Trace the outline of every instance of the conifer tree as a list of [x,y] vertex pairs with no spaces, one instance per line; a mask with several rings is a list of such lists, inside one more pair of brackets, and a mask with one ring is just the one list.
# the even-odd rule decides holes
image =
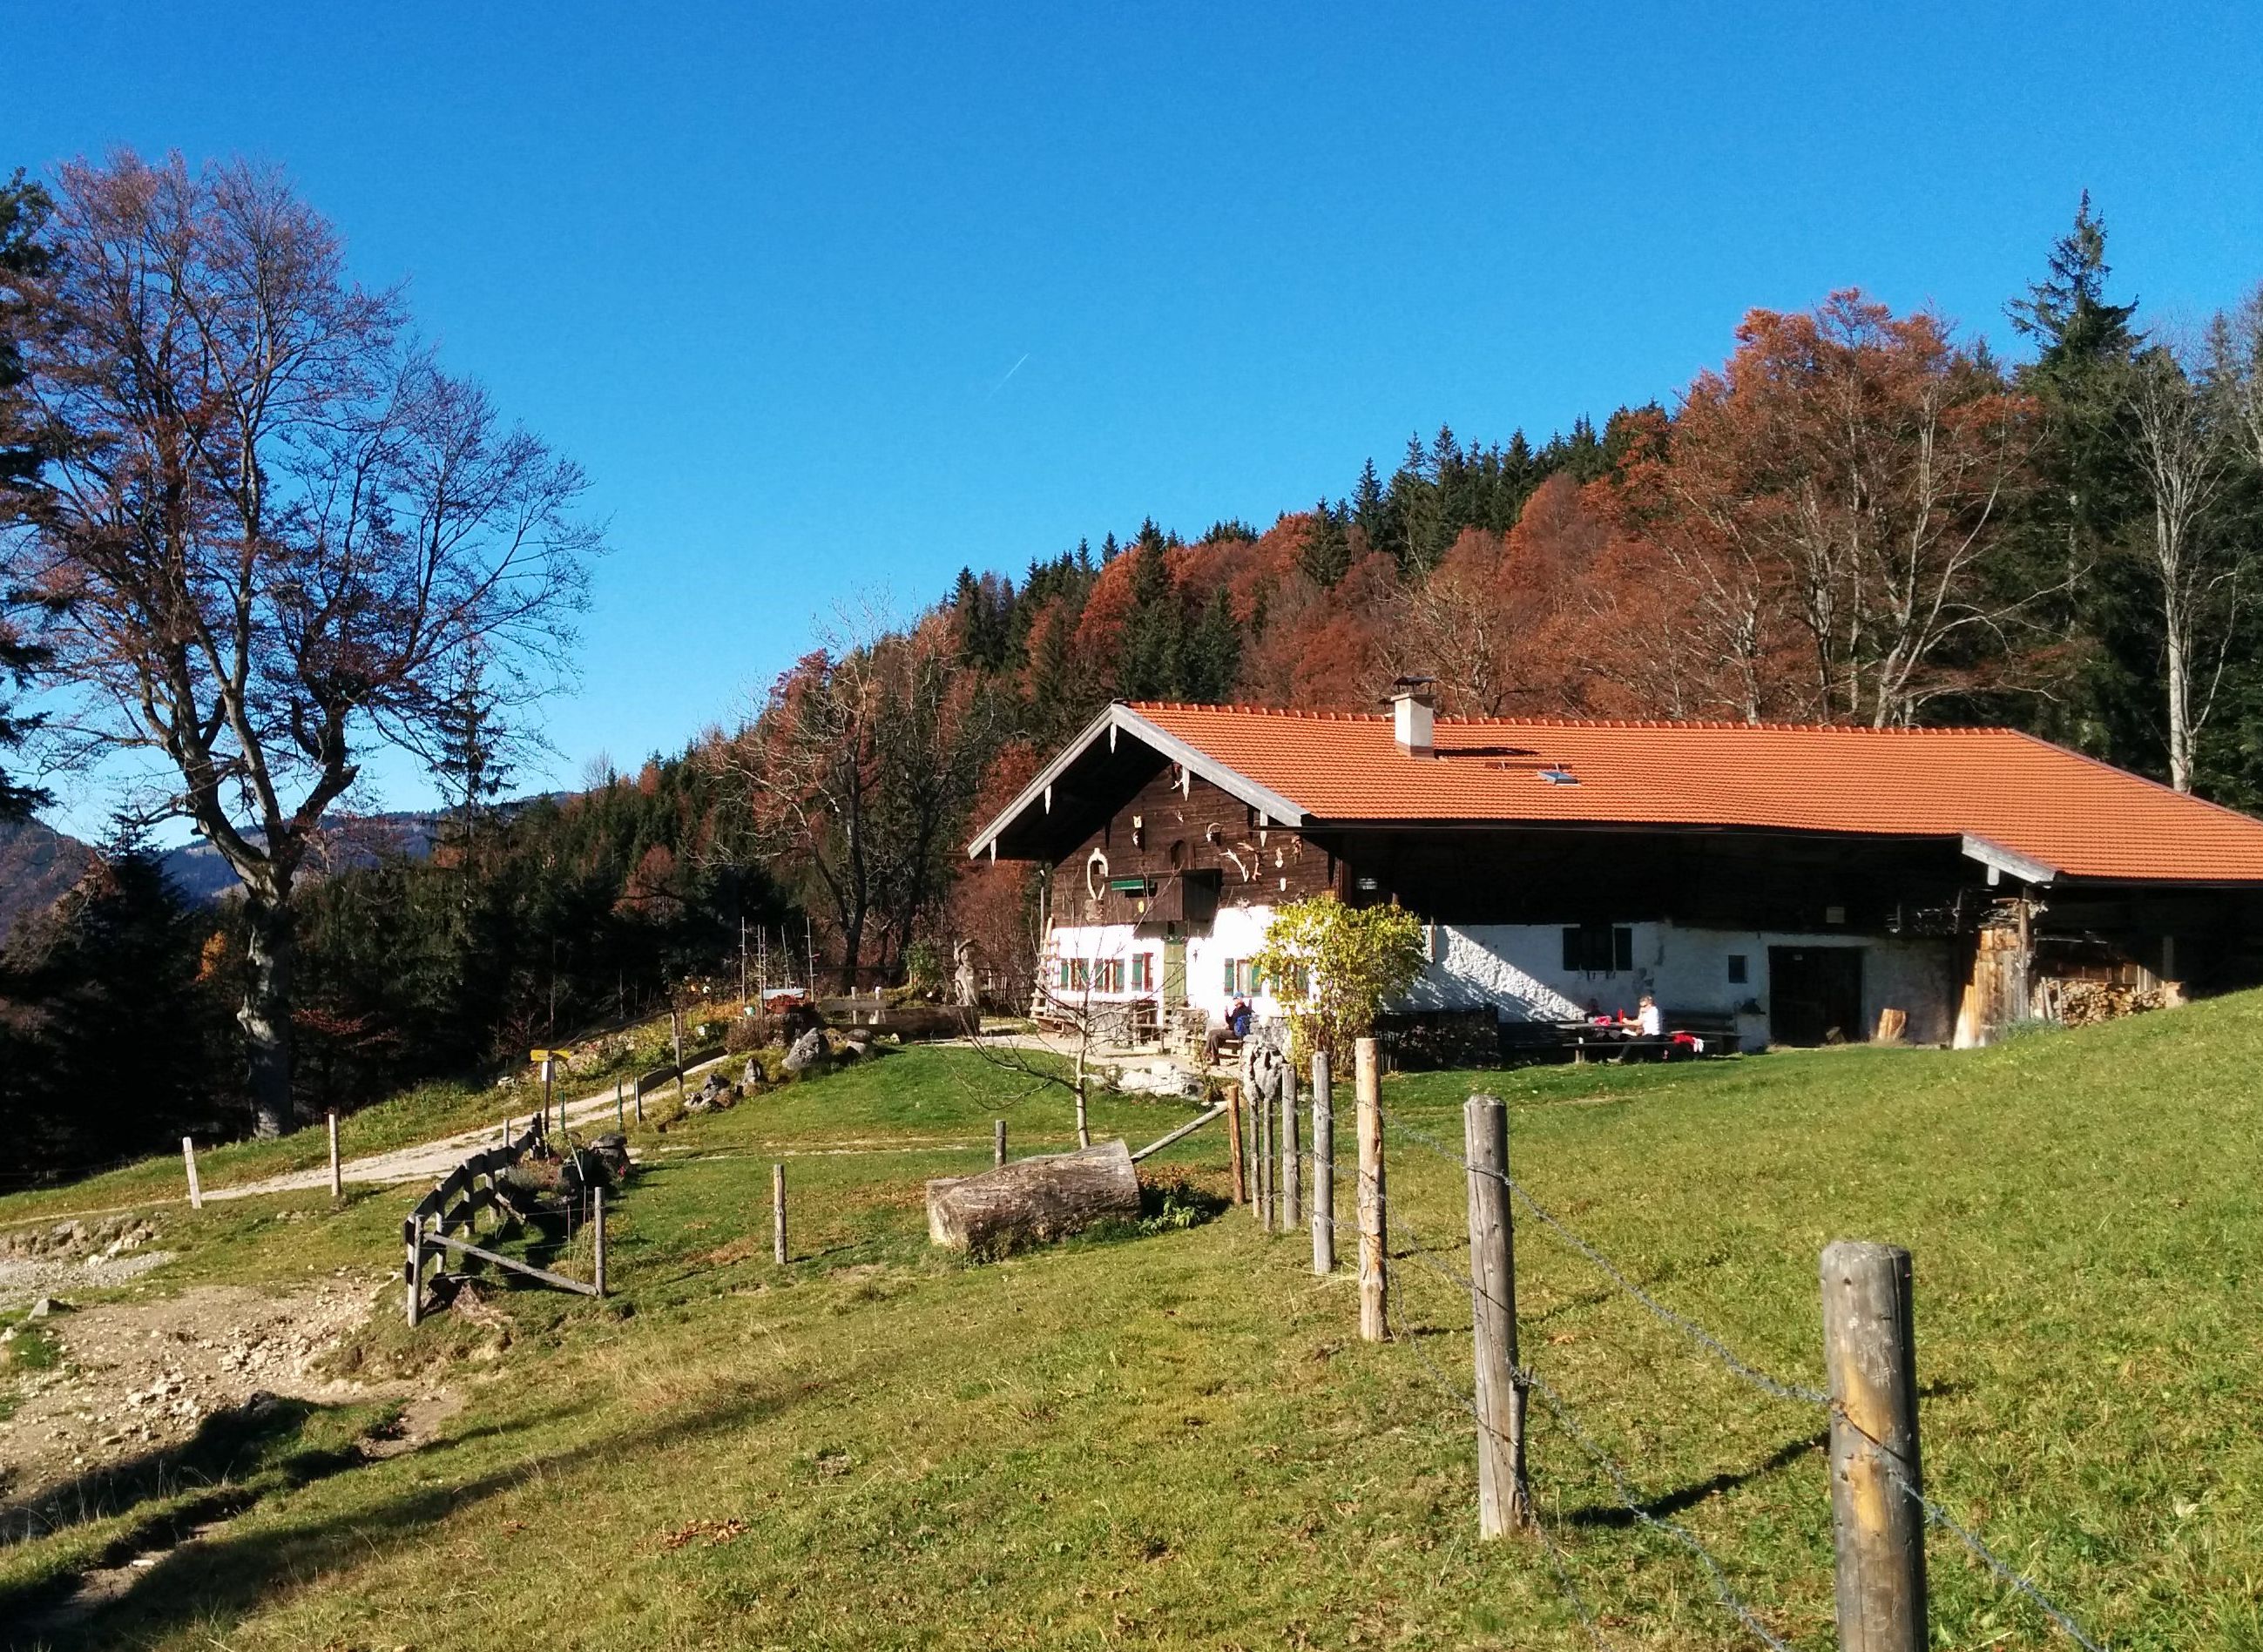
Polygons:
[[2006,307],[2014,329],[2037,347],[2036,359],[2019,370],[2016,381],[2041,405],[2047,435],[2035,460],[2040,483],[2022,532],[2011,541],[2002,576],[2011,585],[2057,588],[2050,617],[2071,658],[2071,681],[2062,698],[2037,708],[2039,731],[2125,766],[2164,773],[2166,762],[2151,689],[2163,644],[2142,566],[2129,552],[2143,493],[2122,411],[2143,335],[2132,325],[2138,304],[2108,301],[2108,227],[2085,191],[2071,229],[2053,244],[2044,277]]
[[[1312,524],[1298,558],[1303,572],[1323,589],[1333,589],[1348,572],[1351,560],[1351,548],[1341,507],[1332,508],[1324,497],[1313,507]],[[1362,480],[1374,481],[1371,460]]]

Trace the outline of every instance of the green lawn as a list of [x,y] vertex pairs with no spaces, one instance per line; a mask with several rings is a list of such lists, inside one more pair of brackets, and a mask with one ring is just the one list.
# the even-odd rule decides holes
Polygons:
[[[1435,1382],[1468,1380],[1467,1297],[1413,1255],[1401,1257],[1399,1341],[1362,1345],[1349,1271],[1314,1280],[1305,1237],[1267,1237],[1240,1211],[1182,1230],[1160,1222],[990,1265],[965,1265],[926,1246],[920,1180],[987,1163],[990,1118],[1007,1116],[1016,1152],[1066,1141],[1066,1106],[963,1052],[906,1053],[637,1139],[649,1167],[620,1200],[611,1233],[612,1301],[515,1293],[500,1358],[463,1358],[487,1333],[444,1315],[411,1335],[388,1317],[356,1349],[365,1370],[425,1362],[469,1398],[426,1450],[342,1472],[269,1475],[246,1511],[195,1550],[155,1567],[75,1645],[204,1648],[1348,1646],[1550,1648],[1589,1645],[1538,1546],[1476,1540],[1471,1423]],[[1915,1252],[1925,1459],[1933,1494],[2115,1648],[2261,1648],[2263,1347],[2253,1329],[2263,997],[2245,997],[1974,1054],[1846,1050],[1690,1067],[1396,1077],[1386,1084],[1396,1248],[1428,1242],[1460,1266],[1461,1173],[1406,1132],[1459,1141],[1461,1099],[1479,1086],[1510,1100],[1513,1168],[1535,1195],[1659,1295],[1770,1371],[1819,1385],[1816,1257],[1833,1237],[1892,1239]],[[1772,1630],[1802,1648],[1832,1645],[1830,1552],[1819,1415],[1752,1391],[1529,1221],[1517,1233],[1524,1351],[1649,1502],[1698,1535]],[[1695,1562],[1639,1524],[1535,1406],[1535,1489],[1572,1576],[1616,1647],[1748,1647]],[[407,1192],[169,1211],[165,1242],[185,1253],[145,1284],[387,1266]],[[1954,1647],[2051,1645],[2047,1623],[1937,1535],[1932,1551],[1936,1643]],[[0,1625],[13,1617],[74,1532],[0,1551]],[[1211,1129],[1142,1167],[1223,1191],[1224,1142]],[[1095,1122],[1139,1144],[1186,1115],[1172,1103],[1109,1098]],[[771,1159],[789,1163],[794,1262],[769,1261]],[[347,1414],[293,1423],[329,1440]]]

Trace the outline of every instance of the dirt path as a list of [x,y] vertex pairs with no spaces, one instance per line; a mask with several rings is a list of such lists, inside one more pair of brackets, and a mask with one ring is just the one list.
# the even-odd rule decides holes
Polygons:
[[[341,1167],[342,1178],[348,1182],[391,1184],[445,1178],[465,1157],[499,1142],[502,1127],[500,1118],[495,1125],[344,1162]],[[207,1188],[203,1195],[207,1201],[235,1199],[274,1193],[310,1190],[328,1187],[328,1166],[320,1166],[223,1188]],[[566,1105],[565,1118],[569,1126],[610,1118],[615,1108],[615,1093],[611,1088]],[[685,1071],[687,1078],[732,1059],[727,1056]]]
[[173,1296],[94,1305],[37,1320],[38,1333],[59,1344],[61,1358],[52,1368],[26,1374],[18,1383],[16,1410],[0,1425],[0,1497],[12,1497],[110,1462],[187,1439],[208,1414],[242,1404],[255,1391],[307,1399],[336,1399],[349,1390],[311,1370],[317,1357],[366,1317],[381,1286],[365,1277],[333,1279],[280,1297],[238,1286],[203,1286]]

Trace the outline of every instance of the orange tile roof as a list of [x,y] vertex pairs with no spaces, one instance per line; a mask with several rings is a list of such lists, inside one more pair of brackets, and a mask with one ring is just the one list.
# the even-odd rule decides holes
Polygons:
[[[1143,703],[1130,710],[1223,766],[1294,803],[1320,821],[1599,823],[1711,826],[1920,836],[1973,835],[2072,876],[2125,881],[2263,882],[2263,821],[2187,796],[2016,731],[1989,728],[1888,730],[1746,724],[1437,718],[1432,758],[1408,756],[1395,745],[1392,717]],[[1551,784],[1539,772],[1552,766],[1569,772],[1578,784]]]

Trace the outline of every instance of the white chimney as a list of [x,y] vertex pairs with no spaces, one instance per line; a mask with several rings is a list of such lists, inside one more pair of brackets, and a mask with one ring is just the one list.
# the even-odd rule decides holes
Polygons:
[[1427,676],[1407,676],[1395,679],[1391,701],[1393,710],[1395,741],[1401,751],[1411,756],[1428,758],[1433,755],[1434,727],[1434,679]]

